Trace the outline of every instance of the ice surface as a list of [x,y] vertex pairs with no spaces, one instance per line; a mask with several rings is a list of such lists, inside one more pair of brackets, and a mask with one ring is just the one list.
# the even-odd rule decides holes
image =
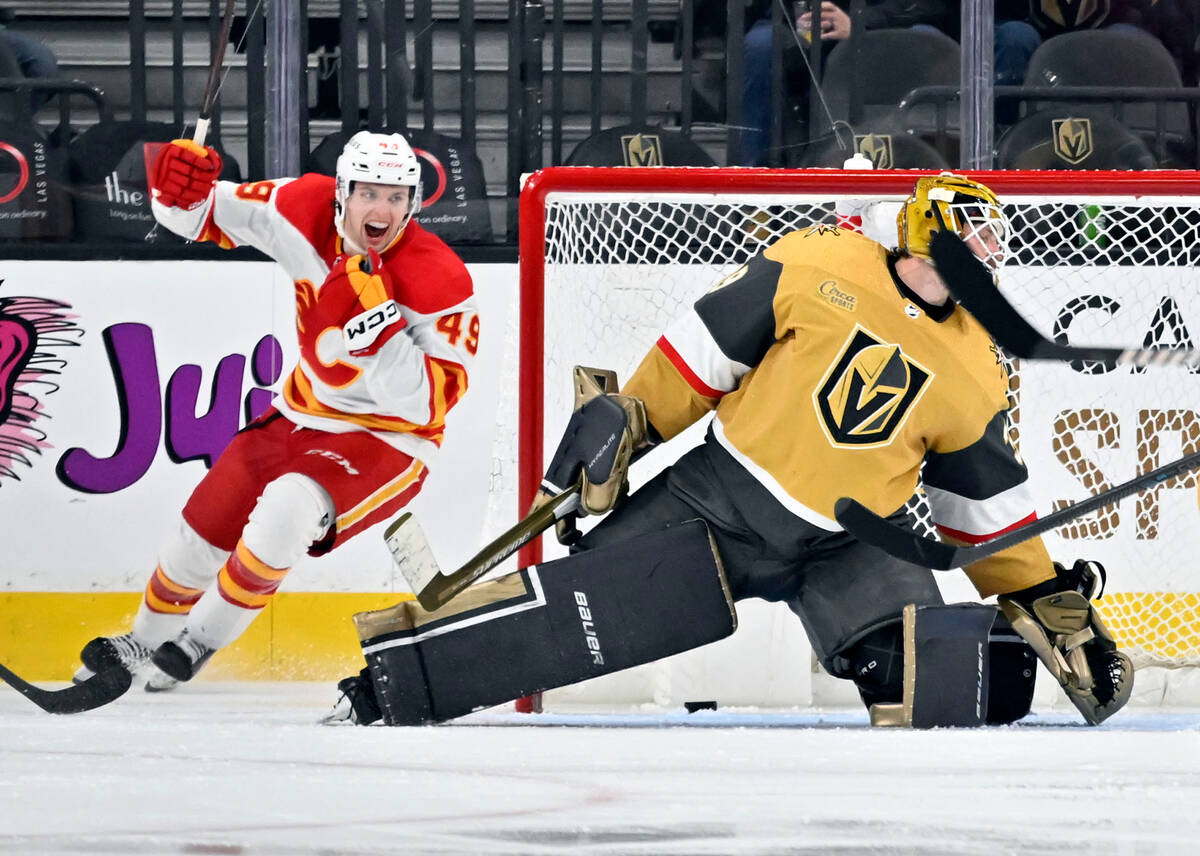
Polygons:
[[1200,715],[1126,711],[1100,728],[1085,727],[1072,713],[1037,714],[1019,726],[981,730],[871,730],[858,710],[828,714],[731,712],[522,715],[487,711],[450,725],[429,728],[329,727],[315,724],[335,700],[329,684],[200,683],[172,693],[149,695],[135,690],[106,709],[71,717],[50,717],[5,687],[0,694],[0,854],[199,854],[330,856],[334,854],[817,854],[839,856],[874,854],[1065,854],[1161,856],[1196,853],[1200,836]]

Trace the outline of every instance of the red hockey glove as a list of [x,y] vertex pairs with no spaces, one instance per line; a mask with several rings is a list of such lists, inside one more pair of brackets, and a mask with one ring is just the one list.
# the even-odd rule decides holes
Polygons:
[[153,170],[152,193],[155,199],[165,205],[190,210],[206,200],[222,168],[222,159],[215,149],[199,145],[191,140],[177,139],[162,148]]
[[407,326],[399,303],[389,296],[386,280],[388,276],[378,253],[371,249],[367,255],[354,255],[339,258],[335,263],[320,293],[340,293],[328,288],[343,279],[358,300],[352,316],[343,327],[344,340],[348,351],[355,356],[367,356],[376,352],[387,340]]
[[375,250],[369,250],[366,256],[360,254],[340,256],[335,262],[325,282],[330,283],[339,278],[344,277],[364,308],[370,308],[388,299],[385,284],[386,273],[380,256]]

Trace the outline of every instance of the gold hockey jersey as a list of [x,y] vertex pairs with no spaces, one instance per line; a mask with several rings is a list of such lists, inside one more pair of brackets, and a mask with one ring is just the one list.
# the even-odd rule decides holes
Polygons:
[[[1025,468],[1013,444],[1007,414],[1008,377],[998,351],[981,325],[960,306],[929,306],[904,286],[885,247],[855,232],[821,226],[788,234],[720,282],[667,329],[623,390],[645,401],[650,422],[665,440],[715,408],[712,436],[791,513],[822,530],[839,531],[832,509],[839,496],[851,496],[882,516],[896,512],[915,492],[924,462],[924,487],[938,529],[947,537],[965,543],[980,543],[1036,517]],[[1052,565],[1039,538],[979,562],[967,571],[982,595],[1016,590],[1052,577]]]

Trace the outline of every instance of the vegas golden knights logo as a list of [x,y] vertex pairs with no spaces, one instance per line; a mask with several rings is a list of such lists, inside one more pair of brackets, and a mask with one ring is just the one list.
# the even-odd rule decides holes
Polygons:
[[637,167],[660,166],[664,165],[661,140],[659,136],[654,134],[637,134],[633,135],[622,135],[621,140],[625,165]]
[[895,166],[892,136],[888,134],[867,134],[863,135],[854,135],[856,151],[870,159],[876,169],[891,169]]
[[868,447],[889,444],[932,379],[932,374],[904,354],[898,345],[883,342],[857,324],[846,344],[812,397],[827,436],[834,446]]
[[1054,33],[1060,30],[1077,30],[1097,27],[1107,22],[1111,6],[1111,0],[1036,0],[1031,5],[1032,17],[1038,28]]
[[1094,149],[1091,119],[1083,118],[1052,119],[1053,145],[1056,155],[1068,163],[1077,164],[1089,157]]

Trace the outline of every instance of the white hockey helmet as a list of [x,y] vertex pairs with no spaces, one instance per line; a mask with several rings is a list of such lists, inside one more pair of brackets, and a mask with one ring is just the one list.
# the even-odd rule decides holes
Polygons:
[[409,144],[401,134],[359,131],[348,140],[337,160],[335,172],[335,203],[334,226],[344,241],[346,236],[343,230],[346,203],[356,181],[387,185],[410,187],[410,203],[408,215],[392,243],[401,236],[410,219],[419,212],[421,204],[421,165]]

